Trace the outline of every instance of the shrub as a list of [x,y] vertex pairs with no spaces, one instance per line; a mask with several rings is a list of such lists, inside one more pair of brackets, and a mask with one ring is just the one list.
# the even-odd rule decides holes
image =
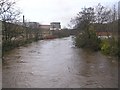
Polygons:
[[80,48],[86,48],[96,51],[100,49],[100,40],[97,36],[95,31],[93,30],[87,30],[89,31],[85,31],[80,34],[77,36],[76,35],[75,41],[75,45]]
[[110,48],[111,48],[110,44],[108,40],[103,40],[101,44],[101,49],[102,53],[106,54],[106,55],[110,54]]
[[113,38],[109,39],[102,40],[101,46],[101,50],[103,54],[108,55],[115,56],[119,56],[120,58],[120,45],[118,41]]
[[110,54],[114,56],[117,56],[118,54],[118,41],[117,41],[114,39],[112,39],[111,42],[111,49]]

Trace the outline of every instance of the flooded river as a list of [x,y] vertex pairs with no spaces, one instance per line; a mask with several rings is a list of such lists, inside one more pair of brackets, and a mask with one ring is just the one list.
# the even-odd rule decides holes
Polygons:
[[57,39],[49,40],[43,40],[36,42],[34,42],[28,45],[17,48],[7,53],[4,58],[3,71],[2,77],[3,79],[3,88],[117,88],[118,86],[118,63],[116,59],[110,58],[104,56],[99,52],[94,53],[86,50],[79,49],[74,47],[71,36],[66,38]]

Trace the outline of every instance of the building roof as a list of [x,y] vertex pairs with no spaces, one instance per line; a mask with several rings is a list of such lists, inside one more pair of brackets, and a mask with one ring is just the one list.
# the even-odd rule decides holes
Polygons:
[[97,32],[97,35],[101,36],[105,36],[112,35],[112,33],[110,32]]
[[49,24],[60,24],[60,22],[52,22]]

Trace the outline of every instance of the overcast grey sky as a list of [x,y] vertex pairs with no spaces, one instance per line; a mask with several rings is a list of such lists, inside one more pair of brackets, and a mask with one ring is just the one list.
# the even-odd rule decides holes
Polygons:
[[99,3],[103,4],[101,5],[109,6],[113,4],[115,4],[120,0],[18,0],[17,4],[20,9],[21,9],[23,14],[24,14],[26,19],[30,21],[38,22],[42,24],[50,24],[50,22],[55,22],[53,21],[60,22],[61,22],[62,27],[64,27],[68,25],[71,19],[72,18],[82,9],[80,8],[92,6],[96,6]]

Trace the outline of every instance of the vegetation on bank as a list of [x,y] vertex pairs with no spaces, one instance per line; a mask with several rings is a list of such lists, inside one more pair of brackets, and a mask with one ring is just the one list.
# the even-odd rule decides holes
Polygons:
[[[115,38],[115,36],[117,37],[117,27],[115,27],[119,24],[117,23],[118,19],[117,12],[114,5],[114,9],[113,10],[105,7],[100,4],[97,4],[99,5],[94,8],[92,7],[87,8],[83,8],[81,12],[78,13],[75,19],[72,19],[72,23],[76,26],[73,27],[76,28],[79,32],[78,36],[77,34],[75,40],[75,45],[80,48],[86,48],[90,49],[94,51],[101,51],[103,54],[108,55],[115,56],[119,56],[120,58],[120,43],[119,43],[117,38]],[[108,38],[103,38],[105,39],[99,37],[97,33],[99,32],[103,32],[108,33],[108,32],[112,33],[111,37],[110,35],[105,36]]]
[[75,45],[80,48],[86,48],[90,49],[94,51],[98,51],[100,49],[100,45],[101,41],[97,36],[95,31],[93,30],[87,30],[85,31],[84,31],[78,35],[76,36],[75,41]]
[[2,50],[3,56],[5,52],[17,47],[30,43],[34,41],[36,41],[40,39],[41,39],[41,33],[40,33],[41,31],[36,28],[31,28],[19,25],[18,25],[11,23],[6,22],[2,22]]
[[120,43],[116,40],[113,38],[112,39],[108,39],[102,40],[101,45],[101,52],[106,55],[116,56],[120,57]]

